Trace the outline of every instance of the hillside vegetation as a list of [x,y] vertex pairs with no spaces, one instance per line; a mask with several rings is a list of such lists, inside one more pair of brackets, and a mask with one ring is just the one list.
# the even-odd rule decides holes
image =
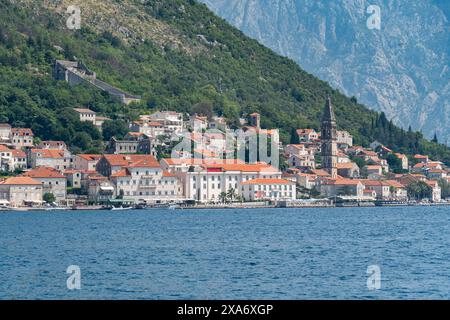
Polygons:
[[[296,63],[275,53],[252,40],[210,12],[206,6],[191,0],[117,1],[78,1],[82,12],[82,28],[74,31],[67,29],[65,10],[69,4],[74,5],[76,1],[62,1],[0,0],[0,122],[8,122],[14,125],[31,127],[40,139],[64,139],[71,147],[90,152],[102,151],[102,137],[95,127],[80,123],[71,108],[80,106],[87,107],[112,118],[136,118],[139,113],[160,109],[190,112],[197,103],[210,103],[216,113],[224,115],[232,124],[237,124],[240,116],[256,111],[262,113],[262,126],[269,128],[278,127],[282,129],[282,140],[289,143],[292,128],[307,127],[318,128],[323,105],[327,96],[332,97],[340,127],[353,133],[357,144],[366,145],[376,139],[399,151],[407,153],[426,153],[450,163],[450,150],[444,146],[423,140],[421,133],[401,130],[381,116],[334,90],[326,83],[300,69]],[[126,91],[143,97],[142,103],[124,106],[114,101],[106,94],[85,86],[69,87],[65,82],[52,80],[51,69],[55,59],[71,59],[75,57],[82,61],[102,79]]]

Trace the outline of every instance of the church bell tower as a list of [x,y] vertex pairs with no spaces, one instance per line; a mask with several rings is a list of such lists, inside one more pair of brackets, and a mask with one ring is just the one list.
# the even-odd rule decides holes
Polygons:
[[322,119],[321,128],[321,148],[322,164],[322,168],[330,174],[333,179],[337,179],[337,132],[336,119],[330,97],[328,97],[324,110]]

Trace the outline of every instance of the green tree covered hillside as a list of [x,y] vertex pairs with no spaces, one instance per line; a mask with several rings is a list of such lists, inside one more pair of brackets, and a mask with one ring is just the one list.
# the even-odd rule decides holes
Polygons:
[[[357,144],[366,145],[376,139],[401,152],[430,154],[434,158],[450,162],[450,150],[445,146],[424,140],[420,133],[401,130],[388,121],[384,116],[371,111],[353,99],[344,96],[324,82],[300,69],[296,63],[272,52],[213,14],[204,5],[192,0],[102,1],[87,0],[78,2],[82,12],[82,29],[70,31],[66,26],[66,8],[78,1],[62,1],[0,0],[0,122],[8,122],[14,125],[31,127],[40,139],[60,139],[84,151],[102,151],[102,137],[96,129],[88,124],[81,124],[71,108],[87,107],[112,118],[135,118],[139,113],[154,110],[174,110],[190,112],[197,103],[210,103],[217,114],[222,114],[232,123],[237,124],[240,116],[256,111],[262,113],[262,126],[269,128],[278,127],[282,129],[282,140],[289,142],[292,128],[309,127],[318,128],[322,109],[328,94],[333,99],[340,128],[351,131]],[[142,103],[125,106],[116,102],[106,94],[83,85],[74,87],[52,79],[51,72],[55,59],[71,60],[75,57],[82,61],[102,79],[126,91],[143,97]]]

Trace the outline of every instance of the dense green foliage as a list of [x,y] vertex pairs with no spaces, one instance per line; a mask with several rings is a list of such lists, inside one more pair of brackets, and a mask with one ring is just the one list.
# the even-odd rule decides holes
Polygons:
[[50,204],[55,202],[56,200],[56,198],[54,194],[52,193],[45,193],[43,196],[43,200],[48,203]]
[[[39,138],[64,140],[72,147],[91,152],[101,150],[104,146],[101,135],[95,127],[85,123],[80,123],[71,108],[81,106],[90,108],[113,119],[125,117],[133,120],[139,112],[161,109],[169,109],[187,112],[212,108],[215,113],[223,115],[233,124],[237,125],[240,116],[256,111],[262,113],[262,126],[269,128],[280,127],[282,141],[289,142],[292,128],[309,127],[318,128],[323,105],[328,95],[333,99],[340,128],[348,130],[354,135],[356,144],[368,145],[374,138],[403,153],[427,153],[436,159],[450,163],[450,150],[445,146],[425,141],[420,133],[404,131],[396,127],[376,113],[333,89],[326,83],[300,69],[293,61],[278,55],[254,41],[212,14],[207,7],[192,0],[161,0],[147,1],[144,5],[136,0],[136,5],[167,25],[189,42],[205,50],[190,52],[169,46],[162,48],[149,38],[138,44],[128,44],[108,32],[96,33],[87,25],[77,31],[68,31],[61,17],[41,9],[38,14],[27,9],[18,7],[5,0],[0,1],[0,122],[8,122],[14,125],[31,127]],[[126,106],[119,104],[107,95],[86,86],[69,87],[66,83],[51,79],[51,68],[55,59],[73,59],[74,55],[98,74],[99,78],[129,92],[143,96],[142,103]]]
[[423,181],[417,181],[412,183],[407,186],[408,197],[411,199],[421,200],[426,198],[431,199],[432,195],[432,188],[427,184]]
[[441,196],[443,199],[447,199],[450,198],[450,183],[446,180],[443,179],[439,180],[439,185],[441,188]]

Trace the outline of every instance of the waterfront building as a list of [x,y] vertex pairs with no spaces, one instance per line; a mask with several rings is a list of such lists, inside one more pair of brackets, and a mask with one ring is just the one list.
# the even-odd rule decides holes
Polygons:
[[434,202],[438,202],[441,201],[442,191],[442,190],[438,182],[439,181],[430,180],[426,180],[425,183],[431,187],[432,191],[431,198],[430,200]]
[[366,191],[367,190],[372,190],[376,192],[376,198],[380,200],[387,200],[391,199],[391,185],[385,181],[379,180],[375,180],[363,179],[359,181],[364,185]]
[[265,163],[256,163],[252,164],[238,163],[228,163],[224,161],[216,163],[205,163],[193,167],[187,172],[182,180],[184,184],[184,196],[188,199],[204,202],[220,202],[220,195],[223,193],[235,192],[236,195],[242,195],[242,183],[254,179],[281,179],[281,172],[277,169]]
[[320,192],[323,195],[327,197],[345,196],[364,197],[364,192],[365,188],[361,181],[356,179],[336,178],[338,179],[322,179],[319,186]]
[[125,166],[111,175],[111,179],[115,186],[115,192],[117,196],[125,197],[124,199],[132,200],[136,203],[157,203],[179,201],[183,200],[182,185],[175,175],[163,170],[161,166],[156,161],[150,160],[141,160]]
[[331,101],[331,98],[328,98],[325,106],[324,111],[322,118],[321,133],[321,140],[322,144],[321,148],[322,162],[322,168],[330,174],[333,179],[337,178],[337,140],[336,119]]
[[290,180],[284,179],[275,179],[261,178],[259,179],[254,179],[242,182],[241,187],[241,194],[245,201],[255,201],[268,200],[272,201],[287,200],[296,200],[296,183]]
[[41,182],[29,177],[12,177],[0,182],[0,202],[7,204],[14,207],[30,205],[38,205],[42,203],[43,195],[43,187]]
[[395,180],[386,180],[385,182],[390,186],[391,198],[393,200],[402,201],[406,201],[408,200],[408,196],[406,187],[402,184]]
[[113,200],[116,195],[115,190],[116,192],[115,185],[105,177],[97,177],[89,180],[87,190],[88,188],[88,200],[95,203],[99,203],[108,204],[112,200]]
[[42,183],[43,191],[43,195],[50,193],[54,195],[56,199],[56,203],[60,205],[65,205],[66,200],[67,186],[67,178],[62,173],[57,170],[53,168],[47,167],[38,167],[24,173],[22,176],[32,178]]

